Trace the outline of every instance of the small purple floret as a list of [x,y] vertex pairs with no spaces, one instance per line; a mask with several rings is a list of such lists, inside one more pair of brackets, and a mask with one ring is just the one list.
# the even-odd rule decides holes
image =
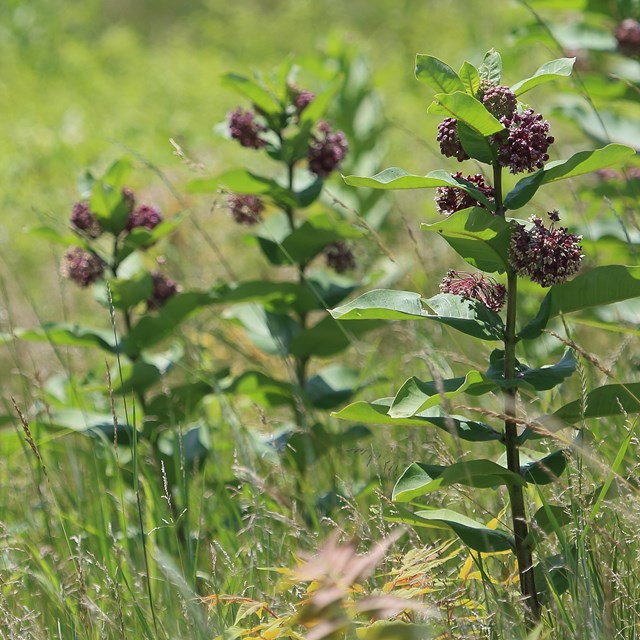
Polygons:
[[104,272],[104,262],[96,255],[79,247],[73,247],[65,253],[62,261],[60,270],[62,275],[84,288],[101,278]]

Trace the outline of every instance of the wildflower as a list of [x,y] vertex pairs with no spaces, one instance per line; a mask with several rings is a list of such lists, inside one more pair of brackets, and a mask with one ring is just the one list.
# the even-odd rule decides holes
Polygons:
[[506,296],[506,287],[493,279],[478,273],[472,274],[450,270],[440,284],[440,292],[461,296],[465,300],[476,300],[480,302],[488,308],[496,312],[500,311],[505,302]]
[[73,226],[76,229],[83,232],[88,236],[92,238],[97,238],[102,234],[103,230],[95,215],[91,211],[87,202],[76,202],[73,207],[70,221]]
[[315,93],[310,91],[300,89],[294,85],[289,85],[289,91],[293,105],[296,109],[297,114],[300,115],[304,110],[315,98]]
[[261,214],[264,209],[264,203],[259,197],[251,195],[235,194],[230,194],[227,198],[227,202],[230,212],[237,223],[249,226],[256,224],[261,221]]
[[509,117],[513,115],[517,107],[517,99],[514,93],[508,87],[502,86],[491,86],[483,93],[482,102],[486,109],[495,117],[499,119],[502,117]]
[[229,131],[232,138],[238,140],[242,146],[258,149],[264,146],[265,142],[258,135],[267,129],[264,126],[255,121],[255,113],[249,110],[245,111],[238,107],[237,109],[228,114]]
[[562,283],[578,271],[583,257],[581,244],[582,236],[569,233],[565,227],[556,227],[554,223],[559,222],[559,213],[555,210],[548,214],[551,220],[550,228],[545,227],[543,221],[534,215],[530,219],[534,226],[529,229],[518,223],[512,234],[510,250],[510,261],[512,267],[518,275],[524,275],[544,287]]
[[153,205],[141,204],[130,213],[125,229],[129,231],[135,228],[142,227],[152,230],[164,220],[158,208]]
[[174,281],[159,272],[153,272],[151,275],[153,283],[153,287],[151,296],[147,301],[147,305],[150,310],[159,309],[171,298],[180,291],[180,286]]
[[327,266],[333,269],[340,274],[348,270],[354,269],[356,266],[355,256],[347,244],[343,241],[336,241],[326,246],[324,250]]
[[618,50],[624,55],[630,57],[635,57],[640,56],[640,22],[632,18],[628,18],[618,25],[614,33],[618,46]]
[[63,258],[60,271],[63,276],[71,280],[83,288],[88,286],[99,279],[104,274],[104,262],[96,255],[79,247],[73,247],[67,251]]
[[[437,187],[436,192],[435,201],[438,212],[448,216],[458,211],[469,207],[476,206],[485,207],[469,194],[460,188],[452,187]],[[470,182],[486,195],[489,199],[493,199],[495,195],[493,187],[485,183],[484,178],[480,173],[475,175],[468,175],[465,179]],[[456,178],[463,178],[461,171],[451,175]]]
[[457,132],[457,120],[453,118],[446,118],[438,127],[437,141],[440,143],[440,149],[443,156],[450,157],[455,157],[460,162],[469,158],[463,148]]
[[348,150],[348,144],[344,132],[338,130],[334,132],[331,131],[331,125],[325,121],[321,121],[318,125],[318,131],[320,135],[314,135],[310,146],[307,155],[310,171],[322,178],[329,176],[340,164],[344,158]]
[[554,142],[554,137],[548,136],[549,130],[549,124],[541,114],[537,114],[531,109],[527,109],[521,114],[516,113],[509,117],[503,117],[499,120],[508,130],[497,135],[497,139],[500,144],[498,155],[499,162],[502,166],[509,167],[511,173],[532,172],[537,168],[543,168],[544,164],[549,158],[547,151],[549,146]]

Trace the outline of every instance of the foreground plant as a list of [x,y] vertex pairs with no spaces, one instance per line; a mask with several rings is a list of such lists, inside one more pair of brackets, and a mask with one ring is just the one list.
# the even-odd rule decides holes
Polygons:
[[[531,623],[540,618],[539,586],[535,580],[531,516],[527,514],[526,487],[551,483],[566,469],[569,450],[566,446],[547,454],[528,449],[525,463],[522,449],[543,438],[557,442],[552,432],[587,418],[640,410],[638,383],[605,385],[589,392],[584,403],[579,399],[562,406],[552,414],[530,419],[519,410],[519,394],[535,395],[558,386],[577,369],[572,348],[556,364],[533,368],[517,358],[518,343],[539,339],[550,321],[560,315],[640,296],[640,268],[615,265],[594,267],[577,275],[584,259],[580,236],[559,225],[560,213],[551,210],[547,221],[533,215],[527,223],[508,218],[506,213],[526,206],[541,186],[617,164],[633,155],[633,149],[618,144],[578,153],[565,161],[549,162],[549,150],[554,141],[548,121],[520,100],[525,93],[540,84],[570,74],[573,60],[564,58],[546,63],[531,77],[508,87],[501,85],[501,57],[490,50],[479,69],[466,61],[458,73],[437,58],[418,54],[416,76],[438,91],[428,113],[444,116],[437,133],[442,154],[462,162],[470,158],[487,166],[490,177],[435,171],[421,177],[393,167],[371,177],[348,176],[345,180],[349,185],[379,189],[436,188],[436,206],[444,220],[422,226],[425,231],[440,235],[477,273],[449,270],[437,295],[424,301],[419,293],[376,289],[331,312],[339,320],[425,320],[443,324],[482,341],[502,343],[490,355],[485,372],[471,370],[464,377],[424,381],[411,376],[392,398],[351,404],[336,414],[339,418],[371,424],[435,426],[464,441],[500,443],[504,447],[506,466],[486,458],[464,461],[445,466],[417,462],[408,467],[396,484],[393,495],[397,510],[393,518],[419,527],[451,528],[471,549],[481,552],[513,551],[517,562],[521,588]],[[457,483],[477,488],[506,486],[511,514],[512,532],[492,528],[452,510],[424,507],[413,514],[402,506],[436,490]],[[492,393],[502,398],[502,406],[494,414],[502,417],[503,428],[453,413],[449,408],[461,393],[477,396]],[[519,284],[524,278],[549,289],[536,316],[518,329]],[[503,191],[504,170],[512,174],[526,173],[508,194]],[[504,274],[506,285],[487,274]],[[544,507],[533,519],[546,516]]]

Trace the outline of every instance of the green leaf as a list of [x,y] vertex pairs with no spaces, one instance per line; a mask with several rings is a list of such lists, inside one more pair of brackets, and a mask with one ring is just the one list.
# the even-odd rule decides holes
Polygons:
[[478,442],[500,440],[503,436],[491,427],[483,423],[469,420],[461,416],[449,415],[444,415],[439,407],[435,407],[418,415],[407,418],[393,418],[387,414],[392,402],[392,398],[384,398],[371,403],[361,401],[353,403],[331,415],[340,419],[374,425],[401,427],[417,427],[434,426],[454,436],[467,441]]
[[387,290],[371,290],[353,301],[330,311],[333,317],[340,320],[430,320],[450,326],[466,334],[488,340],[502,340],[504,325],[499,315],[474,300],[466,301],[457,296],[442,293],[424,301],[435,313],[431,314],[423,308],[420,295],[412,292]]
[[431,407],[441,403],[446,399],[450,399],[464,392],[476,395],[490,391],[496,388],[495,384],[478,371],[470,371],[464,378],[454,378],[437,382],[424,382],[414,377],[409,378],[402,386],[395,396],[389,412],[390,417],[398,418],[411,417]]
[[119,383],[119,375],[113,390],[115,393],[128,393],[134,390],[139,392],[143,392],[161,380],[163,373],[155,364],[139,359],[128,366],[121,366],[122,377],[123,379],[122,384]]
[[440,234],[460,256],[473,266],[483,271],[503,273],[509,268],[509,251],[512,225],[499,216],[493,215],[485,209],[477,207],[462,210],[435,223],[430,224],[422,223],[421,228],[427,231]]
[[360,372],[361,371],[338,364],[332,364],[320,370],[316,375],[308,379],[305,385],[305,390],[312,406],[320,409],[327,410],[343,404],[350,399],[359,388]]
[[492,461],[485,459],[465,461],[446,466],[414,463],[407,468],[397,482],[393,490],[392,499],[398,502],[409,502],[418,497],[455,484],[460,484],[477,488],[493,488],[505,485],[514,485],[525,486],[526,482],[521,476]]
[[563,406],[549,416],[545,416],[536,421],[544,425],[550,424],[552,428],[560,422],[567,426],[578,423],[585,419],[624,415],[622,413],[640,413],[640,383],[627,383],[605,385],[595,389],[587,394],[585,399],[578,399]]
[[458,74],[464,86],[467,93],[475,97],[480,87],[480,83],[481,81],[478,69],[474,65],[465,60]]
[[635,151],[630,147],[621,144],[613,143],[602,148],[590,151],[583,151],[575,154],[567,160],[550,162],[546,164],[544,168],[520,180],[505,198],[504,204],[506,208],[513,210],[520,208],[527,204],[535,194],[539,187],[545,184],[581,175],[619,164],[635,155]]
[[275,379],[270,376],[258,371],[248,371],[235,378],[233,381],[225,390],[225,392],[249,398],[250,399],[265,407],[270,408],[285,405],[289,405],[294,402],[292,384]]
[[462,122],[458,122],[456,128],[460,142],[464,150],[470,157],[486,164],[493,164],[495,155],[491,145],[485,137],[479,134]]
[[275,96],[270,92],[251,79],[241,75],[233,73],[228,73],[223,76],[221,84],[225,87],[231,89],[250,100],[254,105],[267,114],[274,114],[278,113],[282,110],[282,106]]
[[464,91],[465,87],[462,81],[451,67],[439,59],[429,55],[423,54],[417,54],[415,74],[417,79],[425,83],[437,92],[450,93],[457,91]]
[[118,417],[116,434],[114,427],[114,419],[111,413],[90,412],[78,409],[64,409],[58,410],[54,409],[46,414],[47,422],[37,421],[47,428],[65,429],[87,434],[112,443],[116,435],[118,444],[130,444],[133,429],[126,421],[123,416]]
[[192,382],[171,388],[167,391],[153,397],[147,404],[147,414],[157,416],[162,420],[168,421],[172,424],[178,424],[190,418],[204,397],[214,392],[216,388],[213,384],[202,380],[197,380]]
[[561,58],[550,61],[544,64],[530,77],[517,83],[511,87],[511,91],[517,95],[515,96],[520,96],[537,86],[561,77],[566,77],[571,75],[576,58]]
[[45,322],[39,328],[31,329],[16,329],[13,334],[0,334],[0,344],[8,342],[15,338],[29,341],[44,342],[62,346],[98,347],[110,353],[116,353],[116,347],[112,331],[105,331],[68,323]]
[[115,161],[104,174],[103,181],[115,190],[119,191],[124,187],[128,177],[133,167],[131,159],[126,156]]
[[161,239],[171,234],[188,215],[185,211],[176,215],[164,220],[151,230],[144,227],[137,227],[128,232],[122,244],[119,248],[117,254],[118,261],[121,262],[132,253],[136,250],[149,248],[155,244]]
[[572,520],[571,513],[564,507],[556,505],[543,505],[534,514],[533,519],[537,527],[543,532],[549,534],[556,532],[558,528],[569,524]]
[[560,477],[567,467],[567,452],[563,450],[559,450],[541,458],[521,466],[520,471],[522,476],[528,483],[540,485],[550,484]]
[[85,240],[74,234],[62,234],[57,230],[51,227],[44,225],[40,226],[28,228],[27,233],[35,237],[44,239],[50,242],[66,246],[80,246],[85,247],[86,245]]
[[[105,230],[117,235],[124,230],[129,216],[129,205],[122,193],[121,188],[113,185],[105,180],[98,180],[94,183],[89,203],[90,209],[95,215],[101,225]],[[116,170],[116,176],[112,177],[115,183],[120,172]]]
[[483,61],[479,69],[479,75],[482,80],[487,80],[495,84],[500,84],[502,69],[502,60],[500,54],[492,48],[490,51],[485,54]]
[[116,279],[109,282],[113,304],[116,309],[129,309],[150,298],[153,290],[153,282],[150,273],[142,273],[131,279]]
[[640,267],[631,267],[620,265],[608,265],[599,267],[578,275],[571,281],[552,286],[543,301],[536,317],[520,332],[519,336],[524,339],[531,339],[536,338],[540,335],[550,319],[562,314],[566,314],[592,307],[598,307],[633,298],[640,297]]
[[514,550],[514,541],[509,534],[501,530],[491,529],[480,523],[468,517],[448,509],[434,509],[424,510],[412,513],[399,505],[395,506],[400,515],[387,518],[392,521],[397,521],[419,527],[438,528],[450,528],[456,533],[463,543],[473,550],[486,553]]
[[504,130],[504,126],[493,116],[486,109],[477,99],[461,91],[450,94],[438,94],[434,97],[434,101],[428,109],[428,113],[452,117],[465,124],[482,136],[487,137]]

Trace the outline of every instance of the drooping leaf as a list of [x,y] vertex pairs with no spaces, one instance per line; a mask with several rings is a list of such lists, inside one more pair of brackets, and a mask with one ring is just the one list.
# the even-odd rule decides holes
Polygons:
[[345,305],[336,308],[330,311],[331,315],[336,319],[343,320],[415,320],[423,317],[426,313],[421,303],[422,298],[419,294],[411,292],[381,289],[377,289],[365,293]]
[[53,428],[74,431],[102,439],[112,443],[115,436],[118,444],[129,444],[133,433],[133,427],[126,422],[123,416],[118,417],[116,428],[114,424],[114,419],[111,413],[90,412],[78,409],[56,409],[48,412],[45,420],[38,419],[37,423],[47,428]]
[[502,69],[502,60],[499,53],[493,49],[492,49],[485,54],[482,64],[479,68],[479,75],[482,80],[487,80],[495,84],[500,84]]
[[457,395],[464,392],[476,395],[490,391],[496,388],[496,384],[477,371],[470,371],[465,377],[448,379],[437,382],[424,382],[414,377],[409,378],[402,386],[395,396],[389,412],[390,416],[396,418],[410,417]]
[[465,124],[480,135],[487,137],[504,130],[504,126],[475,98],[469,95],[462,90],[451,94],[438,94],[434,97],[434,101],[428,109],[427,113],[451,117]]
[[619,265],[604,265],[580,274],[571,281],[552,286],[545,297],[535,318],[521,330],[519,336],[524,339],[532,339],[538,337],[546,326],[549,320],[560,315],[582,310],[592,307],[598,307],[634,298],[640,297],[640,267],[634,267]]
[[305,390],[312,406],[325,410],[340,406],[350,399],[359,387],[360,371],[338,364],[332,364],[322,369],[315,375],[309,378],[305,386]]
[[470,95],[475,96],[479,89],[481,81],[479,71],[474,65],[465,60],[458,74],[465,88],[466,92]]
[[434,426],[448,433],[464,440],[481,442],[485,441],[500,440],[502,435],[488,425],[459,416],[453,415],[449,416],[444,414],[439,407],[434,407],[418,415],[407,418],[393,418],[388,414],[393,398],[384,398],[371,403],[361,401],[353,403],[332,415],[340,419],[374,425],[401,427],[419,427]]
[[532,76],[513,85],[511,89],[518,97],[537,86],[560,77],[565,77],[570,76],[576,59],[574,56],[573,58],[562,58],[550,61],[542,65]]
[[505,207],[512,210],[520,208],[527,204],[535,194],[539,187],[545,184],[581,175],[619,164],[635,155],[635,151],[630,147],[620,144],[614,143],[596,150],[578,152],[566,161],[556,161],[547,163],[544,168],[520,180],[516,185],[507,195],[504,202]]
[[31,329],[16,329],[13,334],[5,333],[0,334],[0,344],[8,342],[15,338],[29,341],[44,342],[62,346],[98,347],[110,353],[116,353],[117,349],[112,331],[95,329],[67,323],[47,322],[37,328]]
[[434,528],[449,528],[455,532],[462,541],[473,550],[485,553],[513,550],[515,543],[509,534],[501,530],[491,529],[480,523],[468,517],[448,509],[435,509],[423,510],[412,513],[400,505],[394,506],[398,512],[398,516],[391,516],[386,519],[401,522],[414,526]]
[[451,67],[437,58],[426,54],[417,54],[415,74],[417,79],[424,82],[436,92],[451,93],[457,91],[464,91],[465,87],[462,81]]
[[485,209],[477,207],[462,210],[435,223],[430,224],[422,223],[421,228],[426,231],[440,234],[460,256],[473,266],[483,271],[503,273],[509,268],[509,250],[511,234],[511,225],[501,217],[493,215]]
[[222,85],[237,92],[241,95],[247,98],[257,107],[262,111],[268,114],[275,114],[282,110],[282,106],[276,97],[269,91],[250,78],[234,73],[228,73],[223,76],[222,81]]
[[80,246],[85,247],[85,240],[72,233],[62,234],[58,230],[46,225],[42,225],[40,226],[28,228],[27,233],[35,237],[44,239],[50,242],[66,246]]
[[409,502],[422,495],[456,484],[460,484],[477,488],[493,488],[505,485],[514,485],[525,486],[526,482],[523,477],[490,460],[483,459],[460,462],[447,466],[413,463],[405,470],[393,489],[392,500],[399,502]]
[[521,466],[521,473],[523,478],[529,483],[540,485],[550,484],[560,477],[566,468],[567,464],[567,451],[560,450],[544,456],[544,457]]

